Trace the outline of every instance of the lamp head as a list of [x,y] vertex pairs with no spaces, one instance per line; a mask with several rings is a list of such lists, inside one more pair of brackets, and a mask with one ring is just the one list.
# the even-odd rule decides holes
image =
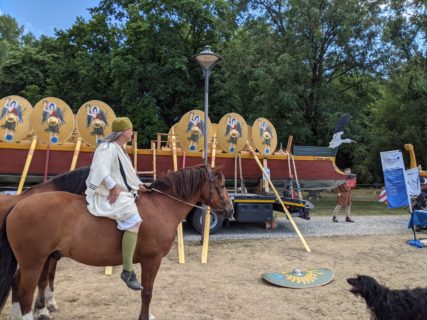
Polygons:
[[205,46],[202,51],[198,54],[194,55],[193,58],[201,65],[204,70],[209,70],[222,59],[222,57],[216,54],[211,50],[210,46]]

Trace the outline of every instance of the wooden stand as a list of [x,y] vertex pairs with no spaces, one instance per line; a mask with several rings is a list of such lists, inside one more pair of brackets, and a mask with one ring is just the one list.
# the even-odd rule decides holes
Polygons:
[[[183,237],[183,230],[182,221],[178,226],[177,231],[178,245],[179,263],[184,265],[185,261],[184,240]],[[173,163],[173,167],[174,171],[178,171],[177,158],[176,141],[176,137],[174,132],[174,128],[172,127],[171,131],[172,137],[172,147]]]
[[[203,235],[203,243],[202,250],[201,261],[202,265],[207,263],[208,253],[209,240],[210,230],[211,216],[210,212],[210,208],[208,205],[205,217]],[[215,165],[216,149],[216,134],[213,135],[213,140],[211,154],[211,166],[213,169]]]
[[34,153],[37,142],[37,138],[38,137],[34,136],[31,143],[27,157],[24,167],[21,177],[18,187],[17,192],[17,194],[20,194],[22,192],[23,188],[28,172]]
[[270,179],[267,175],[256,153],[250,145],[248,140],[247,142],[247,146],[250,151],[254,157],[254,158],[260,169],[261,169],[265,176],[269,184],[276,196],[279,202],[280,202],[285,213],[299,237],[303,244],[307,252],[311,252],[311,250],[300,232],[298,227],[293,219],[293,218],[284,204],[280,196],[272,183]]
[[75,148],[71,165],[70,170],[71,171],[75,170],[75,169],[77,162],[81,146],[82,141],[82,137],[79,137],[76,143],[76,144]]

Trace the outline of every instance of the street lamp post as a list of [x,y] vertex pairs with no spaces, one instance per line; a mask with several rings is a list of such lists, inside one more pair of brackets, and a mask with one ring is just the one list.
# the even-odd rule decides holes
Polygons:
[[211,69],[220,61],[222,60],[222,57],[216,54],[211,50],[210,46],[205,46],[202,51],[198,54],[194,55],[193,57],[199,64],[202,67],[205,80],[205,97],[204,114],[205,112],[204,119],[204,150],[203,154],[204,160],[204,164],[208,164],[208,102],[209,82],[209,78],[211,73]]

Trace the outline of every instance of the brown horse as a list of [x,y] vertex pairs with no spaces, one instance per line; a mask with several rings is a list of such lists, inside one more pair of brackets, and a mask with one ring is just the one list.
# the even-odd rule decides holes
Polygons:
[[[0,194],[0,224],[2,224],[8,211],[17,203],[21,200],[35,194],[53,191],[65,191],[77,194],[83,194],[86,188],[85,182],[89,173],[89,167],[85,167],[60,175],[54,177],[46,182],[34,186],[26,190],[22,193],[18,195],[4,195]],[[54,282],[57,260],[55,259],[49,259],[49,267],[46,271],[46,273],[41,276],[38,284],[39,292],[36,302],[42,309],[46,305],[49,310],[53,311],[57,310],[57,305],[53,295],[54,287]]]
[[[116,266],[122,264],[121,241],[123,233],[116,228],[116,222],[112,220],[93,216],[87,210],[84,197],[62,192],[54,192],[34,195],[19,202],[11,211],[7,217],[0,234],[0,307],[3,306],[12,287],[12,319],[23,317],[24,320],[33,319],[31,308],[34,291],[40,274],[45,267],[45,262],[49,256],[65,256],[84,264],[95,266]],[[233,211],[233,206],[225,188],[225,180],[221,171],[205,166],[181,169],[155,181],[151,187],[153,192],[141,194],[136,203],[143,222],[140,228],[133,262],[141,264],[141,281],[144,288],[141,292],[142,303],[139,320],[149,320],[149,307],[152,295],[154,281],[163,257],[168,253],[175,238],[178,225],[190,212],[193,204],[201,202],[230,217]]]

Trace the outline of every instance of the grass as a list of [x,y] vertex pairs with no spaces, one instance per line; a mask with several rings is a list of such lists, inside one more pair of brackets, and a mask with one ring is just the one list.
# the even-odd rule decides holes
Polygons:
[[[352,206],[351,215],[354,216],[377,215],[400,215],[408,213],[408,209],[404,207],[395,209],[389,209],[385,204],[378,202],[378,196],[381,190],[377,189],[354,189],[352,195]],[[321,192],[321,199],[313,199],[309,201],[316,207],[311,210],[311,216],[332,216],[336,203],[336,192]],[[340,212],[341,217],[345,215],[345,208],[343,207]],[[284,216],[284,214],[280,212],[274,212],[279,216]],[[303,194],[304,199],[308,198],[307,192]]]
[[[376,189],[354,189],[352,195],[352,208],[351,213],[353,216],[368,215],[399,215],[408,213],[408,209],[403,207],[395,209],[389,209],[385,204],[378,202],[378,197],[380,190]],[[313,199],[311,201],[315,207],[311,212],[312,215],[319,216],[332,215],[336,202],[336,192],[321,192],[321,199]],[[345,215],[344,208],[341,208],[340,214]]]

